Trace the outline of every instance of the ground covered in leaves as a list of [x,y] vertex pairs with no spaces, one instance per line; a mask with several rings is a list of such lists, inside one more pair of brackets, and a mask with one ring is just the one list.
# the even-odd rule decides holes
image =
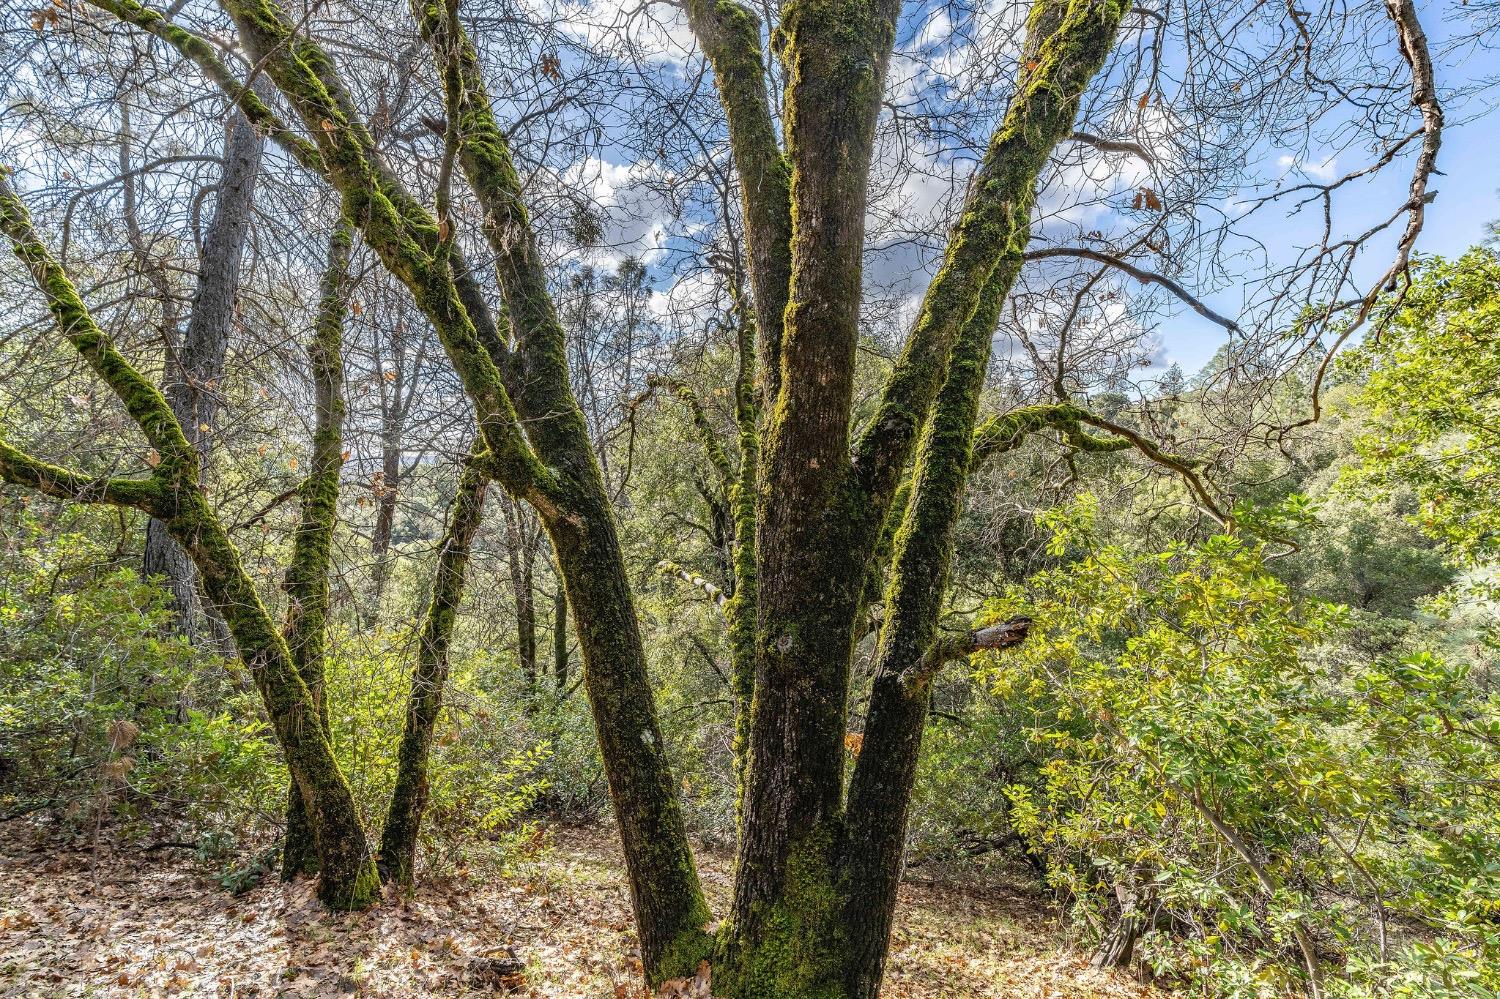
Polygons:
[[[152,996],[277,997],[453,997],[483,995],[633,999],[641,995],[627,893],[612,832],[602,829],[555,829],[548,846],[505,878],[462,876],[424,883],[410,899],[393,897],[364,915],[333,915],[320,910],[307,882],[284,886],[270,876],[236,897],[214,880],[190,850],[160,845],[59,845],[54,836],[29,836],[13,825],[0,840],[0,997]],[[990,997],[1052,999],[1107,996],[1140,999],[1160,994],[1127,978],[1089,970],[1081,954],[1064,946],[1041,898],[995,884],[915,877],[903,888],[885,993],[889,997]],[[702,872],[716,904],[728,896],[730,856],[706,852]]]

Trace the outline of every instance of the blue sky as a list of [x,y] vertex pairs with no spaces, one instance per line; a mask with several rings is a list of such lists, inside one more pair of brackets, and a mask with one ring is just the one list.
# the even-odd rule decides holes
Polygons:
[[[1490,109],[1497,96],[1492,90],[1485,90],[1445,103],[1446,123],[1437,168],[1446,175],[1433,178],[1430,187],[1439,193],[1427,209],[1424,228],[1417,245],[1418,254],[1455,256],[1488,238],[1488,223],[1500,221],[1500,172],[1494,168],[1500,159],[1500,114]],[[1481,50],[1459,53],[1463,58],[1442,54],[1450,36],[1451,22],[1441,16],[1447,4],[1424,5],[1423,17],[1433,49],[1438,88],[1451,93],[1469,88],[1478,81],[1500,78],[1500,52]],[[1346,213],[1339,228],[1348,233],[1379,222],[1402,200],[1410,179],[1411,157],[1403,157],[1368,182],[1355,182],[1361,185],[1343,205]],[[1183,308],[1159,329],[1166,363],[1176,362],[1190,373],[1204,365],[1224,342],[1224,331]],[[1361,258],[1361,279],[1372,281],[1389,266],[1395,235],[1373,245]],[[1209,303],[1233,315],[1236,298],[1233,292],[1205,296]],[[1289,235],[1296,236],[1308,220],[1290,220]],[[1352,163],[1338,162],[1339,174],[1352,167]],[[1279,157],[1273,150],[1267,161]]]

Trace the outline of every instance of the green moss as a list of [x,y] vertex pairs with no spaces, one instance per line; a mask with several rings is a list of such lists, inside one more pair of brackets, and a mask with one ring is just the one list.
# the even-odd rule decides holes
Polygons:
[[952,231],[942,267],[927,291],[918,321],[886,386],[877,413],[857,446],[856,463],[877,507],[885,507],[928,409],[945,377],[950,351],[964,325],[971,319],[1003,256],[1024,250],[1036,179],[1056,144],[1071,132],[1081,96],[1109,52],[1128,3],[1117,0],[1054,0],[1033,5],[1018,91],[988,147],[961,216]]
[[788,851],[782,891],[774,900],[755,904],[753,940],[738,934],[738,927],[727,927],[720,943],[720,961],[715,965],[714,991],[732,999],[843,999],[848,956],[840,927],[843,900],[834,859],[834,837],[831,827],[824,823]]

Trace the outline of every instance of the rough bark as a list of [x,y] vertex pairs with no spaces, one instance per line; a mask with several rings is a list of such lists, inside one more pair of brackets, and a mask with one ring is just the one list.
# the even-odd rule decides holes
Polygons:
[[162,393],[130,364],[97,325],[70,280],[38,238],[21,203],[6,180],[0,176],[0,226],[32,274],[64,336],[117,397],[152,449],[150,478],[100,480],[38,461],[7,445],[0,445],[0,472],[11,480],[71,499],[132,505],[163,521],[197,567],[209,598],[223,615],[264,704],[295,781],[319,833],[320,897],[328,907],[362,909],[377,900],[379,885],[353,798],[319,722],[315,701],[293,663],[291,651],[272,620],[223,525],[213,511],[199,481],[200,456],[186,436]]
[[801,0],[783,8],[780,35],[787,77],[786,124],[792,215],[790,280],[780,353],[781,378],[762,441],[756,540],[758,607],[755,678],[731,925],[720,964],[726,995],[831,997],[842,993],[843,975],[836,879],[841,834],[845,717],[854,632],[871,547],[870,512],[860,501],[849,473],[848,438],[858,326],[868,176],[874,132],[898,4]]
[[[341,472],[344,464],[342,428],[345,411],[342,339],[344,316],[348,305],[349,263],[353,237],[346,224],[339,224],[330,238],[317,313],[307,349],[315,402],[315,421],[308,475],[300,486],[300,517],[283,585],[289,599],[282,631],[296,667],[313,698],[324,736],[331,739],[324,675],[326,654],[329,583]],[[317,872],[318,860],[316,835],[300,794],[294,787],[289,795],[282,863],[283,880]]]
[[1147,899],[1137,888],[1132,878],[1122,875],[1116,882],[1114,889],[1118,911],[1114,921],[1105,931],[1090,958],[1090,965],[1096,968],[1125,967],[1130,963],[1137,940],[1148,924],[1150,906]]
[[[850,786],[844,913],[848,936],[847,995],[874,998],[879,991],[902,862],[908,811],[934,675],[944,658],[937,629],[948,577],[963,491],[974,455],[975,427],[998,312],[1020,268],[1027,240],[1036,179],[1052,148],[1070,134],[1081,94],[1112,48],[1125,3],[1088,0],[1039,0],[1030,15],[1020,90],[979,171],[986,188],[956,229],[947,268],[935,281],[923,317],[933,329],[953,322],[938,309],[945,275],[965,268],[961,262],[970,251],[991,261],[982,292],[957,332],[938,395],[921,436],[906,514],[898,532],[877,659],[876,676],[861,752]],[[1021,410],[989,433],[989,449],[1013,447],[1029,432],[1051,425],[1045,415]],[[976,213],[987,220],[983,227],[970,225]],[[892,430],[898,438],[905,432],[898,420]],[[981,258],[973,269],[985,271]]]
[[[452,240],[452,221],[437,219],[410,195],[384,163],[325,51],[296,33],[292,19],[271,0],[223,0],[246,46],[283,93],[316,142],[315,151],[293,144],[299,159],[325,176],[343,196],[346,212],[387,268],[405,284],[437,333],[474,406],[489,456],[484,470],[537,509],[557,552],[578,626],[585,679],[625,850],[647,977],[656,981],[691,971],[708,950],[707,915],[660,733],[641,638],[611,508],[583,418],[568,382],[563,338],[503,134],[497,128],[474,53],[446,8],[426,4],[416,11],[447,78],[457,68],[461,85],[448,87],[449,118],[460,138],[457,159],[485,210],[487,231],[516,344],[505,344]],[[127,16],[172,38],[158,23],[126,8]]]
[[410,886],[414,876],[418,838],[429,791],[428,773],[431,747],[449,669],[449,648],[464,587],[471,545],[481,523],[488,480],[478,466],[478,454],[472,454],[460,475],[439,552],[428,608],[419,638],[417,661],[412,678],[402,738],[398,751],[398,771],[381,838],[378,866],[385,881]]

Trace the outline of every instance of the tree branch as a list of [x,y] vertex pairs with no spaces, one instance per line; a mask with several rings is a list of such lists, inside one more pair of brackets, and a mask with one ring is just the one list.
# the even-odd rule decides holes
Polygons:
[[1002,650],[1020,645],[1029,635],[1032,620],[1022,616],[965,633],[939,638],[913,670],[909,669],[903,679],[909,685],[929,678],[947,663],[981,650]]
[[1055,146],[1071,134],[1080,99],[1113,44],[1126,4],[1109,0],[1038,5],[1034,10],[1018,92],[994,137],[966,196],[962,214],[951,233],[942,269],[928,289],[917,324],[883,389],[878,411],[855,446],[855,466],[863,487],[882,510],[909,455],[918,430],[941,385],[950,352],[960,330],[977,308],[981,292],[1006,252],[1016,252],[1015,238],[1028,226],[1036,179]]
[[32,226],[31,219],[4,172],[0,170],[0,227],[12,244],[15,254],[25,263],[64,336],[119,399],[161,459],[154,475],[159,481],[197,482],[199,456],[186,437],[163,394],[128,362],[94,320],[62,266],[51,255]]
[[237,105],[248,120],[279,145],[303,167],[316,174],[322,174],[324,170],[317,148],[304,138],[291,131],[254,91],[249,83],[241,83],[205,39],[193,32],[174,23],[165,15],[134,0],[86,0],[92,5],[167,42],[186,58],[193,62]]
[[72,501],[130,507],[155,515],[160,507],[161,492],[159,483],[153,478],[143,480],[90,476],[42,461],[17,449],[0,438],[0,479],[37,490],[47,495]]
[[1241,331],[1238,323],[1216,312],[1190,293],[1176,281],[1159,273],[1147,270],[1114,255],[1084,247],[1049,247],[1027,251],[1023,256],[1028,261],[1067,257],[1076,257],[1107,265],[1128,274],[1143,283],[1158,285],[1171,293],[1200,315],[1232,333]]
[[1153,155],[1143,146],[1133,141],[1110,139],[1081,131],[1075,131],[1067,138],[1072,141],[1087,145],[1105,152],[1133,155],[1154,166],[1156,161]]

